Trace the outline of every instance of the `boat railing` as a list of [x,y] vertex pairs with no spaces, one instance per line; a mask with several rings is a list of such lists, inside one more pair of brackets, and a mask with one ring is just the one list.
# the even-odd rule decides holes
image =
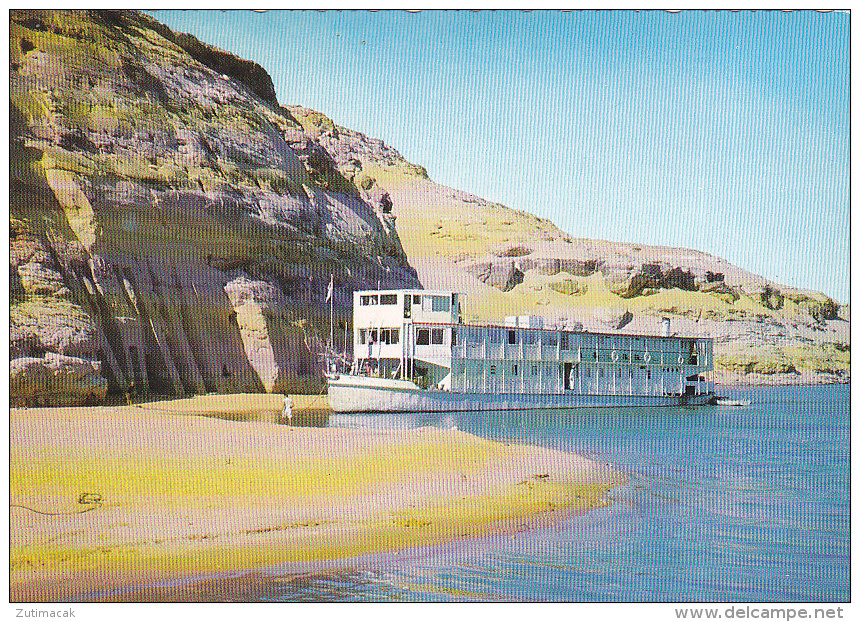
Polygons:
[[556,346],[549,346],[538,344],[511,344],[504,342],[487,342],[483,343],[468,343],[451,346],[451,353],[455,358],[508,360],[515,361],[554,361],[558,360],[582,363],[628,364],[672,366],[703,365],[707,364],[707,356],[675,352],[668,352],[652,349],[634,349],[586,348],[560,349]]

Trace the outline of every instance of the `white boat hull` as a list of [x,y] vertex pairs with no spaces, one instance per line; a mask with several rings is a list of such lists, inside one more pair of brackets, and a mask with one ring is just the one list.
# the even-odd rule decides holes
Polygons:
[[328,378],[330,408],[336,413],[381,412],[431,412],[489,410],[504,410],[593,407],[631,407],[654,406],[703,405],[712,399],[713,395],[677,396],[633,395],[580,395],[572,393],[556,394],[518,393],[514,394],[470,393],[460,393],[434,389],[421,389],[409,381],[359,376],[339,375]]

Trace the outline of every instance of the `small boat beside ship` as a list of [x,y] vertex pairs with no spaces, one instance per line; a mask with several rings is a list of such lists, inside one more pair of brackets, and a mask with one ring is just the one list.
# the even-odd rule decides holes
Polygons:
[[439,290],[369,290],[354,292],[353,337],[354,363],[346,373],[330,373],[328,379],[330,407],[337,413],[372,412],[405,412],[550,408],[703,405],[714,399],[713,384],[707,377],[713,370],[713,342],[711,338],[670,336],[669,321],[664,319],[663,335],[591,332],[570,323],[549,326],[538,316],[507,317],[502,325],[463,323],[463,293]]
[[721,406],[742,407],[751,405],[751,400],[739,400],[727,398],[717,397],[713,401],[713,405]]

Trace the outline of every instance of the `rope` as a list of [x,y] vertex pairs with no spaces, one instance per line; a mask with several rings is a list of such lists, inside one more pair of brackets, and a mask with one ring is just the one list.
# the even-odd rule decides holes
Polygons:
[[315,396],[313,400],[306,406],[302,410],[308,410],[319,400],[326,394],[327,387],[324,385],[319,394]]
[[65,516],[88,512],[103,506],[102,505],[102,496],[97,493],[84,492],[80,494],[77,503],[84,505],[89,505],[86,508],[69,512],[46,512],[27,506],[19,504],[10,504],[10,508],[18,508],[25,509],[38,514],[46,516]]
[[84,509],[68,512],[44,512],[27,506],[16,504],[10,504],[10,508],[22,508],[41,515],[48,516],[62,516],[83,513],[93,510],[101,506],[101,504],[91,506]]

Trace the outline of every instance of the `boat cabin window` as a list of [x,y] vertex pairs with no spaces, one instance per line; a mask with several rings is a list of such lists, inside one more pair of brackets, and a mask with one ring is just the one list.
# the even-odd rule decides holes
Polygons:
[[378,335],[377,329],[359,329],[359,344],[376,343]]
[[419,345],[429,345],[430,341],[430,329],[418,329],[417,333],[416,344]]
[[424,295],[423,311],[428,312],[450,312],[451,302],[449,296],[430,296]]
[[397,305],[397,294],[382,294],[380,300],[380,305]]
[[362,295],[360,298],[360,305],[362,306],[375,305],[379,303],[378,295]]
[[399,343],[399,329],[382,329],[381,334],[381,340],[383,344],[395,344]]
[[443,329],[439,328],[435,328],[431,330],[431,343],[435,345],[441,345],[443,342]]

